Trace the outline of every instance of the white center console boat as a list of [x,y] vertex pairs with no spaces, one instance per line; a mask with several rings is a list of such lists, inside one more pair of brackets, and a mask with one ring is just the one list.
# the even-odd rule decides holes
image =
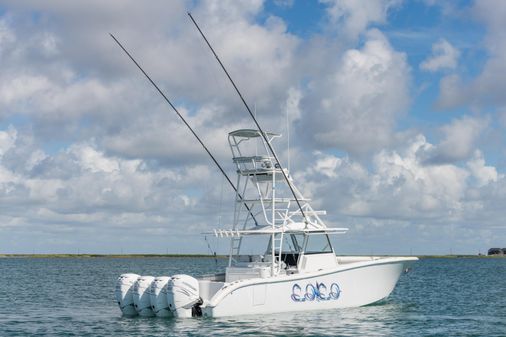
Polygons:
[[[216,236],[230,239],[230,250],[227,268],[224,273],[196,278],[188,275],[151,278],[134,274],[124,274],[118,279],[115,296],[124,315],[193,317],[198,316],[216,317],[251,314],[262,314],[292,311],[317,310],[361,306],[376,302],[388,296],[394,288],[401,274],[417,257],[387,257],[337,256],[328,236],[344,234],[348,228],[328,228],[321,219],[326,213],[312,208],[309,202],[296,187],[287,170],[282,171],[272,155],[271,143],[280,135],[249,129],[232,131],[228,138],[237,172],[237,184],[233,228],[213,230]],[[259,254],[252,254],[254,249],[261,250]],[[145,286],[148,281],[152,282],[150,287]]]

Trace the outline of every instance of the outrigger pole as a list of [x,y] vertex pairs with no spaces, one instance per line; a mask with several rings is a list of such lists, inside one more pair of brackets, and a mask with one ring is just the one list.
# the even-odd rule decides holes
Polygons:
[[222,167],[215,158],[200,138],[195,132],[178,110],[161,90],[158,86],[131,55],[116,38],[111,32],[110,35],[119,46],[145,76],[174,111],[177,115],[188,128],[210,157],[227,180],[242,201],[257,226],[258,226],[258,223],[250,208],[246,203],[241,195]]
[[269,149],[276,161],[276,164],[282,173],[284,178],[286,181],[297,204],[304,219],[306,224],[308,223],[307,218],[297,197],[295,192],[289,180],[287,175],[283,169],[279,160],[266,135],[260,126],[256,118],[249,107],[235,83],[229,74],[225,67],[216,53],[208,40],[192,16],[190,12],[187,12],[190,18],[203,38],[215,57],[236,91],[257,127],[266,143],[267,143]]

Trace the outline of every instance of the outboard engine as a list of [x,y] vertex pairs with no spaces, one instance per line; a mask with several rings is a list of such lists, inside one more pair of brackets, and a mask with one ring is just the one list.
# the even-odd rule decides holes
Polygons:
[[151,308],[150,295],[150,290],[151,284],[154,280],[154,277],[150,276],[140,276],[133,286],[133,298],[134,306],[139,315],[145,317],[150,317],[154,316],[154,312]]
[[199,295],[199,285],[198,280],[188,275],[174,275],[167,284],[167,296],[169,307],[175,317],[184,317],[201,316],[202,312],[200,306],[202,304],[202,300]]
[[166,276],[161,276],[155,278],[151,284],[150,297],[151,308],[157,317],[171,317],[172,313],[170,310],[167,298],[167,290],[166,286],[170,279],[170,277]]
[[134,306],[133,293],[133,286],[137,280],[141,276],[139,275],[130,273],[126,273],[121,275],[118,279],[116,283],[115,292],[115,296],[118,304],[124,316],[135,316],[138,314]]

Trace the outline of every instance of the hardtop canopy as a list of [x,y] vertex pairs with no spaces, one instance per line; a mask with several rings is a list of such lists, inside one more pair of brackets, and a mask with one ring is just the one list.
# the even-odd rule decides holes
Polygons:
[[[236,130],[229,133],[229,136],[247,138],[253,138],[260,137],[262,136],[260,131],[255,129],[238,129],[240,130]],[[271,132],[265,132],[266,136],[279,137],[282,135]]]

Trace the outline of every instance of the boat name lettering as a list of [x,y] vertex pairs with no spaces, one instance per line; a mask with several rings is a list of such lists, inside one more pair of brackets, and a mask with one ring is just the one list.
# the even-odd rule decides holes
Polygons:
[[323,283],[316,282],[315,284],[309,283],[303,288],[297,283],[293,285],[292,289],[292,293],[291,297],[293,301],[297,302],[314,301],[320,301],[337,300],[340,296],[341,292],[340,288],[337,283],[332,283],[329,288]]

